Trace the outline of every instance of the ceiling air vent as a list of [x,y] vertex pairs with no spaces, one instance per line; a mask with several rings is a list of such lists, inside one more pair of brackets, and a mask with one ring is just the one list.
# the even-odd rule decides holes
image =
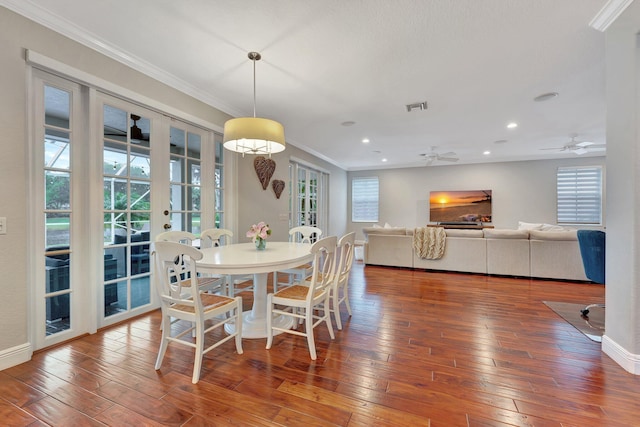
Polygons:
[[427,103],[426,101],[424,102],[420,102],[406,105],[407,112],[410,112],[415,109],[424,110],[428,109],[427,108]]

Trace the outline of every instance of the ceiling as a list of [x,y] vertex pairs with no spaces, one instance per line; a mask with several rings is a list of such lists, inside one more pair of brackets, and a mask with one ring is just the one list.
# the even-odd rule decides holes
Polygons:
[[[288,142],[348,170],[426,166],[429,162],[420,154],[454,152],[459,164],[575,157],[579,154],[561,148],[573,140],[605,144],[605,75],[604,34],[589,25],[608,0],[216,0],[114,0],[97,2],[82,0],[0,0],[2,5],[189,94],[233,116],[253,116],[253,66],[246,53],[260,51],[263,59],[256,63],[256,115],[282,122]],[[546,101],[534,102],[536,96],[552,92],[559,94]],[[425,102],[427,109],[407,109],[407,105]],[[604,151],[588,152],[581,156],[604,155]],[[435,159],[430,167],[451,163]],[[506,128],[511,121],[519,124],[515,129]]]

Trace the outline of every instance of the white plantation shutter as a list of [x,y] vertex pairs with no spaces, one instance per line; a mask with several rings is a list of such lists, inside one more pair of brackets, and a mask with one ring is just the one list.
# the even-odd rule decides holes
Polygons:
[[576,167],[558,168],[557,173],[557,223],[562,224],[601,224],[602,216],[602,169],[599,165],[590,167]]
[[377,176],[370,178],[353,178],[352,183],[352,222],[378,222],[379,190],[379,184]]

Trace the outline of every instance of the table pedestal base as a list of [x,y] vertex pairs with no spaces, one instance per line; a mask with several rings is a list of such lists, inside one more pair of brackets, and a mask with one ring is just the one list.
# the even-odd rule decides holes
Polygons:
[[[254,339],[267,337],[267,328],[266,319],[255,319],[251,311],[246,311],[241,315],[243,316],[242,333],[242,338]],[[284,329],[291,329],[294,324],[294,319],[288,316],[279,315],[273,318],[273,326]],[[224,328],[227,333],[231,333],[235,332],[235,324],[226,323]],[[280,331],[274,331],[274,336],[283,333]]]

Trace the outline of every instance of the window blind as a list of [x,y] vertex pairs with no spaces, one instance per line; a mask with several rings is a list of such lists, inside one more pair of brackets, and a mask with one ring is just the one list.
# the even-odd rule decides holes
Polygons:
[[601,224],[602,216],[602,168],[599,166],[583,167],[558,168],[557,173],[557,222],[560,224]]
[[368,178],[354,178],[352,181],[352,222],[378,222],[379,194],[379,184],[377,176]]

